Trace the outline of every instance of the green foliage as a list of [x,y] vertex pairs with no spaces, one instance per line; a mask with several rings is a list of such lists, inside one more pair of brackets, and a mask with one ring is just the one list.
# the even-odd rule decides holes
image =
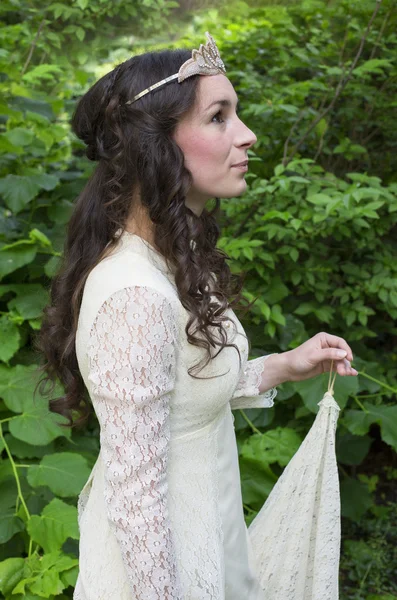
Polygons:
[[358,523],[351,520],[343,520],[343,527],[345,534],[341,554],[341,580],[346,600],[396,600],[397,594],[396,566],[397,562],[397,503],[393,502],[386,506],[372,506],[367,519]]
[[[340,407],[336,449],[341,479],[342,509],[346,537],[342,559],[345,599],[390,600],[397,595],[389,565],[381,578],[382,561],[392,565],[391,540],[396,528],[392,526],[383,546],[375,526],[393,519],[393,505],[375,496],[386,482],[390,489],[397,474],[374,476],[370,468],[358,474],[361,465],[375,455],[374,440],[394,454],[397,447],[396,413],[397,357],[395,350],[397,294],[396,227],[397,223],[396,92],[396,3],[306,0],[282,6],[277,2],[250,8],[242,2],[194,13],[190,33],[174,46],[198,47],[208,29],[217,42],[243,108],[240,116],[259,138],[250,156],[247,194],[223,204],[221,247],[232,257],[232,271],[246,273],[245,297],[256,302],[244,323],[255,356],[292,349],[323,328],[346,339],[353,349],[358,378],[336,378],[335,395]],[[99,450],[99,428],[94,416],[84,432],[65,430],[39,394],[33,398],[37,358],[32,347],[32,336],[40,328],[42,311],[48,300],[48,287],[62,255],[64,234],[76,198],[93,167],[82,155],[82,145],[70,134],[69,120],[77,98],[97,77],[134,52],[172,46],[169,41],[181,27],[174,17],[178,3],[160,0],[115,2],[99,0],[43,3],[5,0],[0,7],[2,47],[0,59],[2,99],[0,103],[0,436],[0,591],[6,599],[69,598],[78,573],[76,498],[90,472]],[[237,411],[235,417],[244,506],[250,523],[312,424],[329,377],[280,385],[274,409]],[[360,525],[371,532],[360,540]],[[370,549],[375,537],[379,544],[373,554]],[[63,392],[60,384],[54,391],[54,398]]]

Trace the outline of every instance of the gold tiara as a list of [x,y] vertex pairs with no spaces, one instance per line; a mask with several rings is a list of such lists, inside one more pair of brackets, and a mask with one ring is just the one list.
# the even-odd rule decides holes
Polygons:
[[210,34],[206,31],[207,42],[205,45],[201,44],[199,50],[192,49],[192,57],[182,64],[178,72],[152,85],[141,92],[124,104],[131,104],[144,95],[164,84],[177,78],[179,84],[190,76],[198,74],[205,75],[215,75],[221,73],[226,74],[226,70],[218,49],[214,40]]

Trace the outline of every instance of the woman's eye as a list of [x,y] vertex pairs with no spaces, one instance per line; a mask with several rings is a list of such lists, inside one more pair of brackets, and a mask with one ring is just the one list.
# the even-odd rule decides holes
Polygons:
[[[213,117],[212,120],[218,117],[218,115],[221,115],[222,113],[222,111],[218,111]],[[224,122],[222,118],[221,121],[222,124]]]

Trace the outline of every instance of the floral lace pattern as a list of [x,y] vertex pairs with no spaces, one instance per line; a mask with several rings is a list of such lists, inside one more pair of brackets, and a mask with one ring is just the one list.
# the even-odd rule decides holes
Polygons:
[[271,354],[247,361],[244,367],[238,383],[230,402],[231,409],[258,408],[264,407],[269,408],[274,405],[274,399],[277,394],[277,388],[271,388],[260,395],[260,385],[265,365],[266,360]]
[[102,306],[92,327],[88,346],[90,394],[100,426],[101,451],[105,466],[105,498],[109,522],[121,549],[122,558],[131,586],[132,597],[137,600],[182,600],[182,595],[171,529],[169,525],[167,504],[168,484],[166,475],[170,435],[169,420],[169,401],[175,377],[175,346],[177,330],[171,302],[156,290],[142,286],[133,286],[116,291]]

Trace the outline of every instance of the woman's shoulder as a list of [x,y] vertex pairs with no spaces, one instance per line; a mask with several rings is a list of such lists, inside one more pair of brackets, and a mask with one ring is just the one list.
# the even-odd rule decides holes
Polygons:
[[91,271],[86,279],[86,287],[96,291],[97,287],[111,289],[120,285],[127,287],[133,285],[159,286],[168,291],[176,289],[173,274],[168,267],[165,259],[144,240],[135,234],[122,234],[117,243]]
[[86,320],[91,321],[99,310],[103,303],[115,293],[123,289],[135,286],[144,286],[155,290],[175,304],[179,306],[179,299],[172,273],[168,269],[165,259],[138,237],[139,236],[123,236],[119,243],[101,260],[94,267],[90,272],[85,282],[80,310],[80,315]]

